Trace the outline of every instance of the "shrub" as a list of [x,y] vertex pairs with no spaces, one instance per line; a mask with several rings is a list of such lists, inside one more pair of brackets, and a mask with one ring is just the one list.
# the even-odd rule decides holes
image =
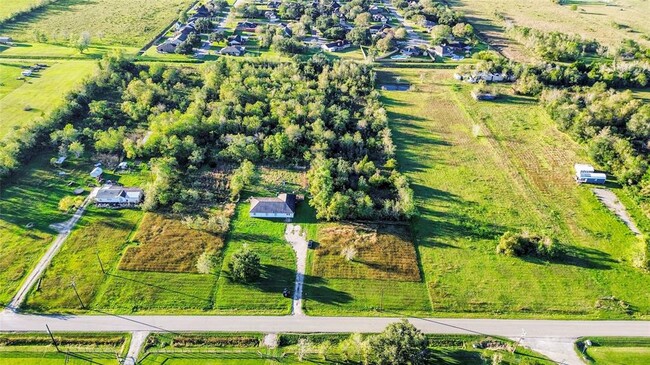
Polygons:
[[554,239],[537,235],[532,235],[528,233],[517,234],[509,231],[502,235],[496,248],[497,253],[509,256],[518,256],[516,257],[531,255],[546,258],[554,258],[560,256],[562,252],[561,248]]
[[228,265],[230,272],[231,279],[237,282],[246,283],[252,282],[258,279],[261,274],[261,270],[260,257],[247,247],[243,247],[242,249],[234,253]]

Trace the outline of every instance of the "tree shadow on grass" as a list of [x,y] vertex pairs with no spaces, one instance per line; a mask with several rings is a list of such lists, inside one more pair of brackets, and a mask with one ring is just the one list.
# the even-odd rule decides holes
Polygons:
[[523,256],[520,258],[526,262],[543,265],[549,263],[561,265],[574,266],[587,269],[604,270],[611,270],[611,264],[617,263],[609,254],[601,251],[589,248],[572,246],[565,248],[565,251],[558,258],[541,258],[533,256]]

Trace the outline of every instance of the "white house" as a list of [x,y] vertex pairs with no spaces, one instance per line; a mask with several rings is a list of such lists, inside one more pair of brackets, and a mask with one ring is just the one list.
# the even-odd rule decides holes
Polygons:
[[575,178],[577,182],[582,183],[605,184],[607,178],[606,174],[602,173],[596,173],[593,166],[588,164],[575,164],[574,167],[576,173]]
[[272,197],[255,197],[251,198],[250,203],[251,204],[249,212],[251,217],[260,218],[293,218],[295,214],[296,204],[296,194],[285,194],[283,193],[274,198]]
[[352,45],[349,41],[345,40],[338,40],[336,41],[324,44],[320,47],[324,50],[330,52],[335,52],[343,50],[348,48]]
[[144,194],[142,190],[138,188],[132,188],[117,186],[105,186],[99,189],[95,197],[95,202],[99,204],[138,204],[142,201]]

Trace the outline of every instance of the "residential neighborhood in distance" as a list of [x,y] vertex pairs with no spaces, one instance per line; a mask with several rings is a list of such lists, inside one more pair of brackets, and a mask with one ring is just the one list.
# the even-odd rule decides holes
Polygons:
[[650,44],[649,2],[634,0],[557,1],[477,0],[103,0],[99,1],[13,0],[0,5],[0,365],[118,364],[122,365],[343,364],[418,365],[422,364],[633,365],[650,364]]

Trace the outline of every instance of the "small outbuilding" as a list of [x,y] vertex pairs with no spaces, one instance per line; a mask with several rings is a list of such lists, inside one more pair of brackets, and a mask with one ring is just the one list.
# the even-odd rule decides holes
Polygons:
[[90,176],[94,178],[99,178],[103,173],[103,169],[99,167],[95,167],[90,173]]
[[574,167],[576,173],[575,178],[578,183],[604,184],[606,183],[607,177],[605,173],[599,173],[595,172],[594,167],[588,164],[575,164]]
[[295,214],[297,198],[295,194],[289,194],[283,193],[275,197],[253,197],[250,201],[250,208],[249,213],[251,217],[260,218],[293,218]]

